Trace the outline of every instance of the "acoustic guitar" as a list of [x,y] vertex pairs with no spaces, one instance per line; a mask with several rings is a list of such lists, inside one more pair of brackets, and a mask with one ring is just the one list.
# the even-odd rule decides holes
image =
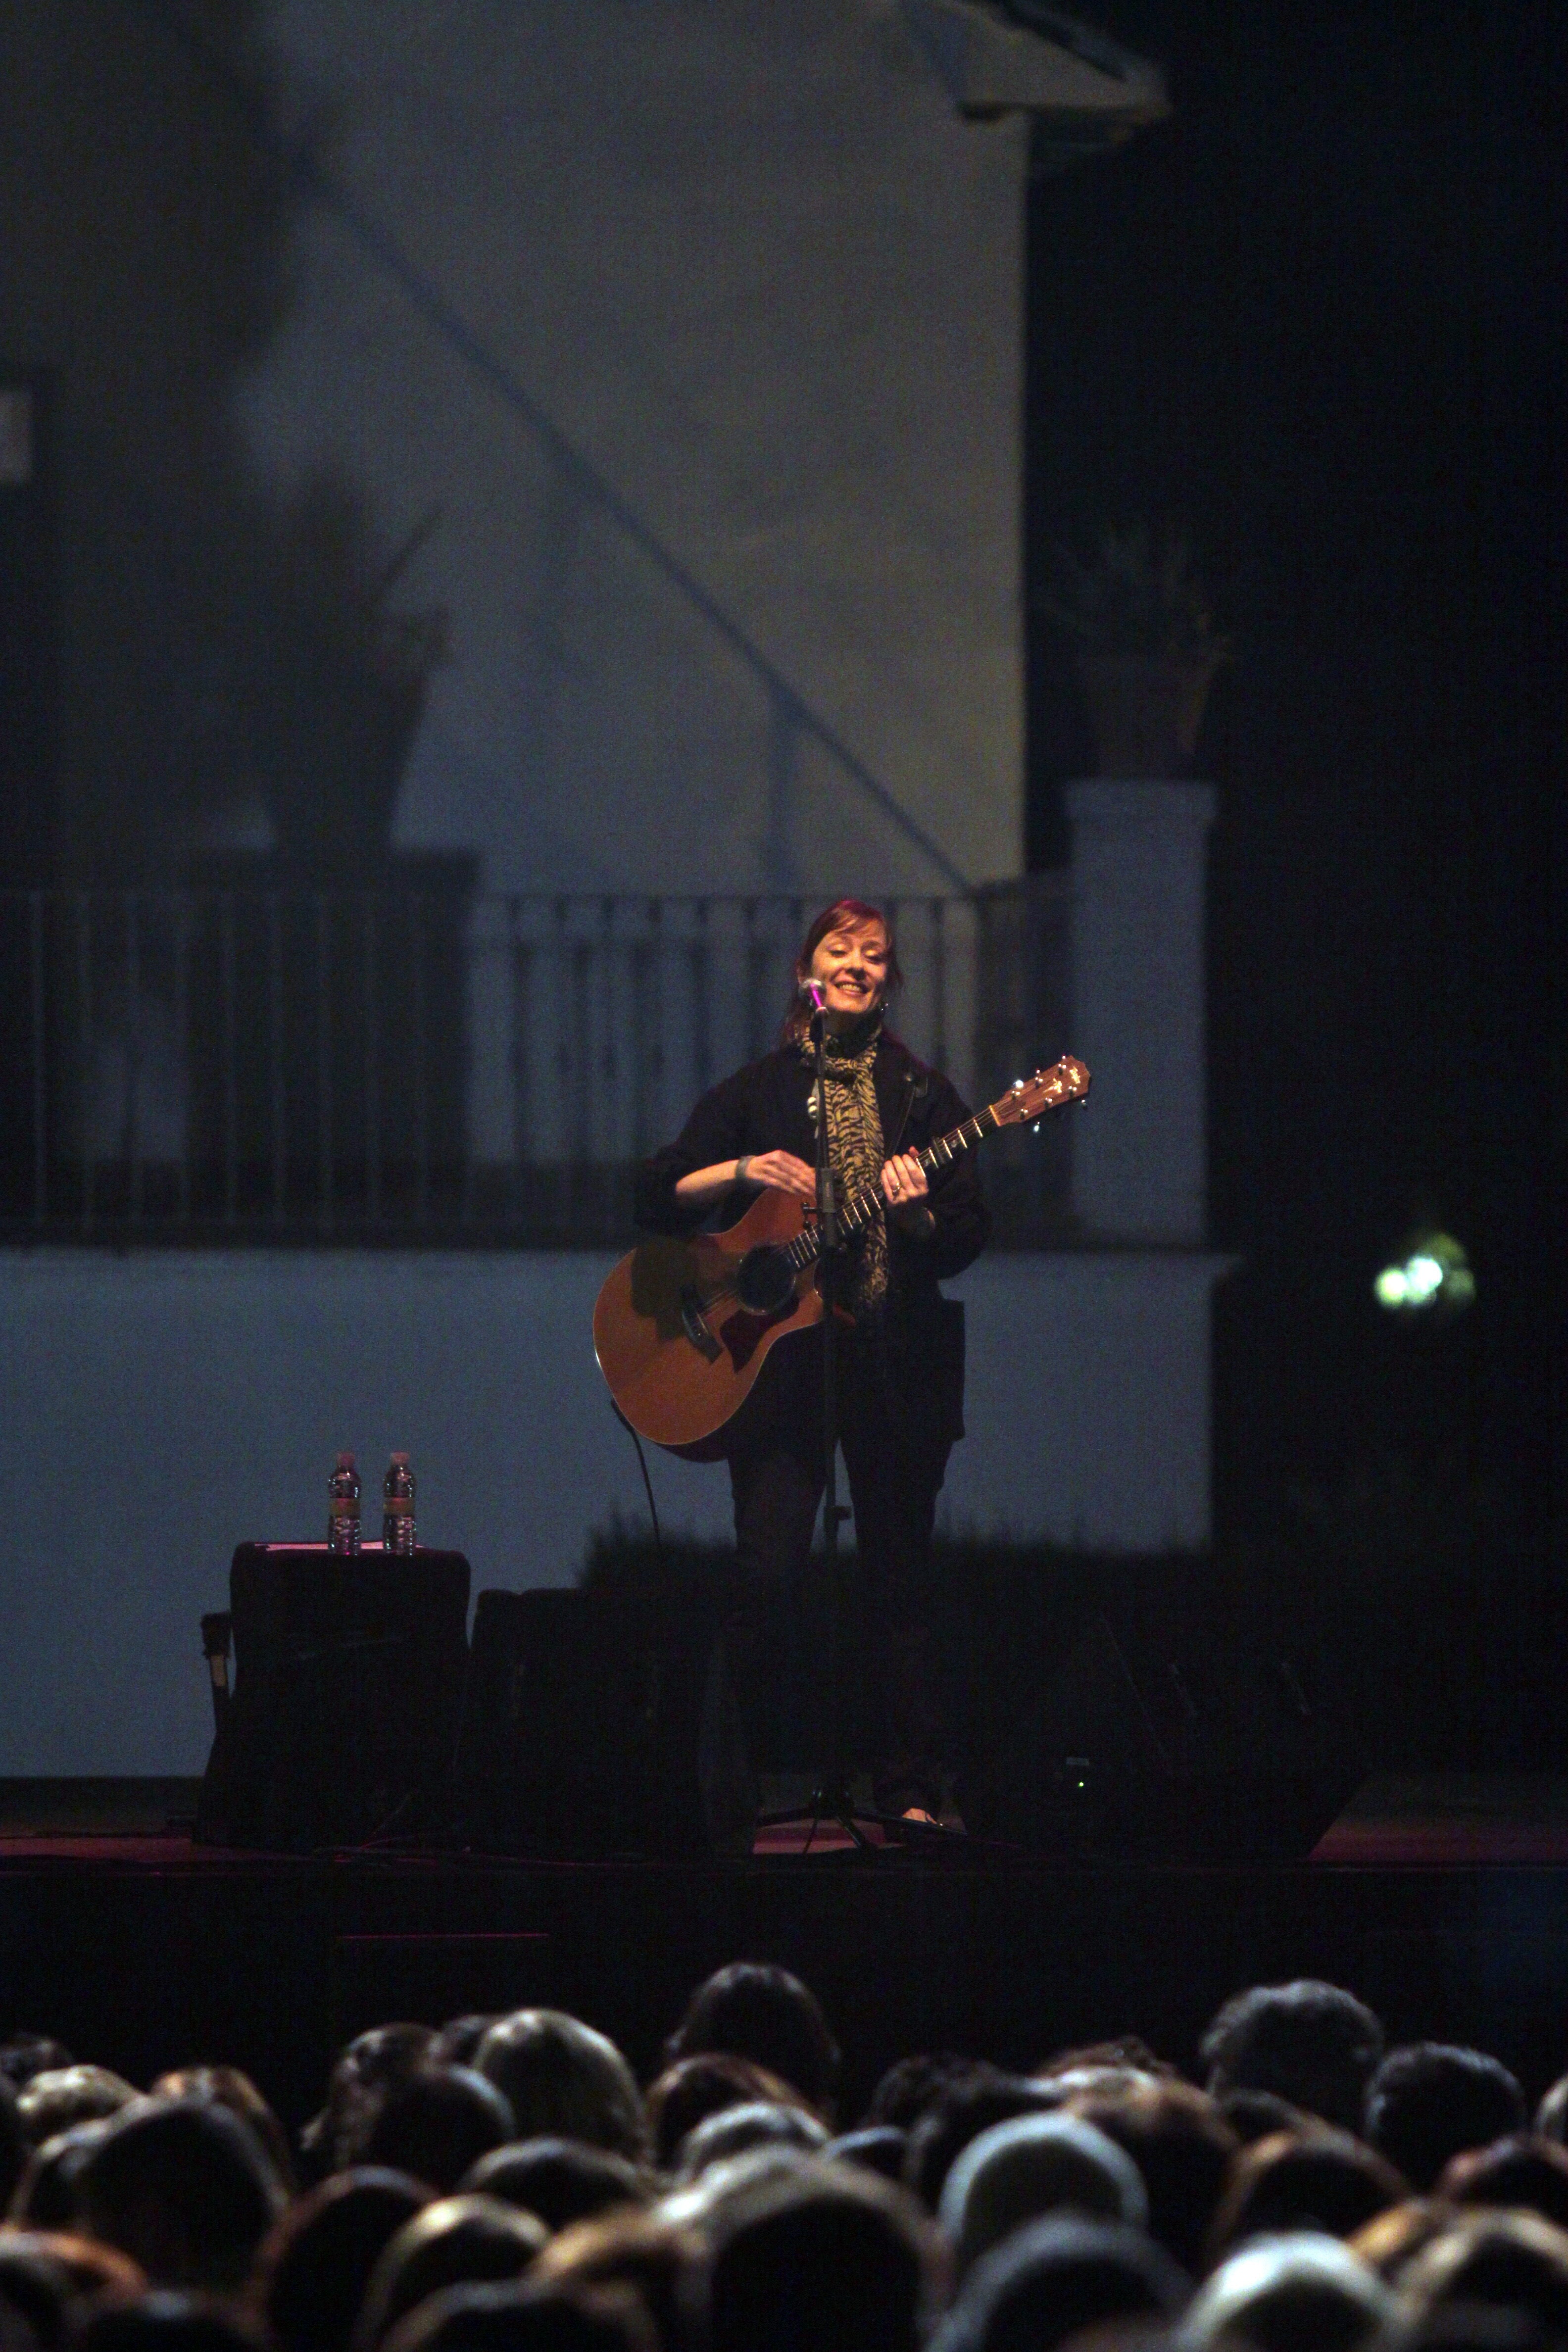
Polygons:
[[[821,1245],[813,1209],[790,1194],[768,1188],[732,1226],[720,1234],[648,1239],[622,1260],[604,1283],[593,1317],[597,1364],[623,1416],[638,1433],[668,1448],[698,1448],[729,1423],[752,1387],[770,1349],[781,1339],[820,1322],[824,1309],[816,1276]],[[1045,1113],[1087,1097],[1091,1076],[1082,1062],[1066,1055],[1049,1068],[1016,1081],[999,1099],[919,1153],[921,1169],[933,1174],[985,1138],[1006,1127],[1036,1123]],[[840,1223],[850,1237],[862,1232],[886,1207],[879,1187],[853,1196],[841,1211]]]

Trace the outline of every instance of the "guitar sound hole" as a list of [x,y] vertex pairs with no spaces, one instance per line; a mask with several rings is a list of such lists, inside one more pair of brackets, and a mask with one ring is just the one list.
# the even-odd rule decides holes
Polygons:
[[750,1312],[761,1315],[774,1315],[790,1303],[794,1295],[794,1273],[783,1250],[774,1245],[762,1244],[749,1250],[740,1262],[735,1277],[735,1291],[742,1306]]

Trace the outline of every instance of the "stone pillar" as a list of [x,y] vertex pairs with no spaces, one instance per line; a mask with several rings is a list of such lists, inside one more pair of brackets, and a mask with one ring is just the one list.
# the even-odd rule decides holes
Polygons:
[[1096,779],[1069,784],[1066,802],[1072,829],[1072,941],[1073,1049],[1093,1073],[1092,1099],[1072,1129],[1074,1208],[1089,1234],[1123,1241],[1202,1247],[1206,1230],[1205,925],[1206,835],[1215,816],[1217,793],[1209,784]]

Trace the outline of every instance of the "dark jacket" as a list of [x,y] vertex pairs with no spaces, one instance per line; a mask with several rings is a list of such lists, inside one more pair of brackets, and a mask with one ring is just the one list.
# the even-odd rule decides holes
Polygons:
[[[783,1149],[813,1165],[816,1145],[809,1107],[813,1080],[807,1062],[797,1049],[786,1046],[742,1068],[700,1097],[677,1139],[641,1165],[634,1189],[637,1223],[652,1231],[677,1234],[696,1231],[708,1221],[709,1210],[689,1210],[675,1201],[674,1187],[683,1175],[726,1160]],[[889,1222],[889,1289],[893,1302],[911,1307],[936,1298],[939,1280],[961,1273],[976,1257],[988,1238],[991,1218],[981,1193],[973,1153],[970,1150],[931,1176],[930,1203],[936,1223],[929,1237],[915,1236]],[[964,1122],[971,1113],[948,1079],[925,1066],[899,1041],[883,1034],[873,1067],[886,1154],[923,1148]],[[756,1196],[751,1188],[738,1188],[721,1198],[714,1221],[721,1229],[733,1223]]]

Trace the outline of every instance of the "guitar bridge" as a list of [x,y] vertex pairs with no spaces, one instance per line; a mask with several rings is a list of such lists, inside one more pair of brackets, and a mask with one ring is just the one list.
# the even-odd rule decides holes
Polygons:
[[694,1287],[689,1286],[681,1291],[680,1305],[682,1326],[689,1341],[710,1362],[718,1360],[722,1352],[721,1345],[705,1322],[698,1295]]

